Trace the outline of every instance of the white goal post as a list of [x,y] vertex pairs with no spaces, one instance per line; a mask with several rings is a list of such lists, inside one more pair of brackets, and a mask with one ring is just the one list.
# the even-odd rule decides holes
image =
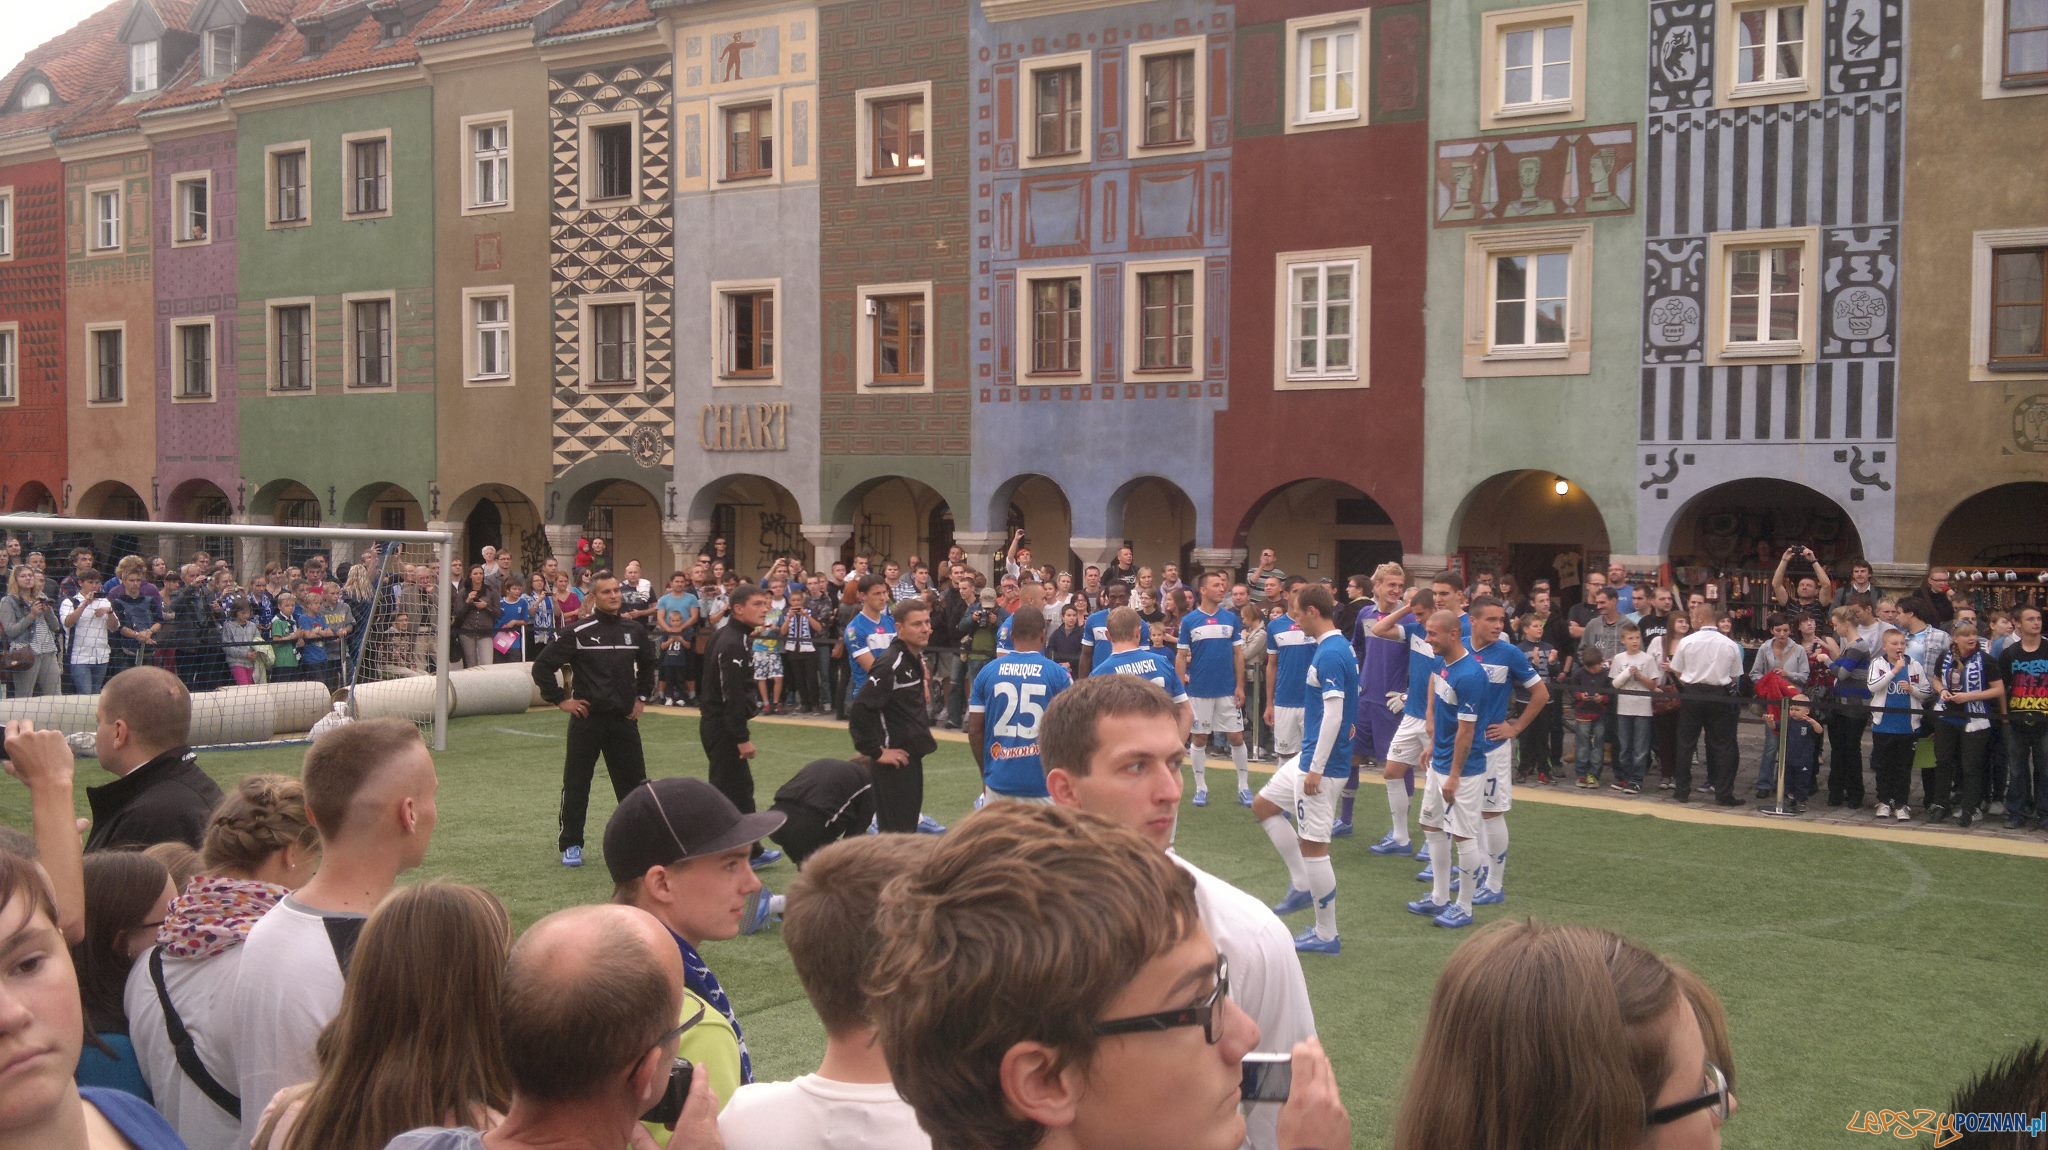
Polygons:
[[[43,549],[46,582],[42,597],[61,603],[58,581],[72,574],[72,547],[88,545],[105,565],[106,594],[120,589],[111,561],[115,547],[135,555],[149,555],[154,546],[137,546],[141,541],[182,540],[191,548],[237,548],[230,540],[279,540],[279,552],[288,560],[298,550],[334,551],[334,576],[342,574],[342,544],[376,544],[379,565],[368,625],[359,637],[333,641],[355,645],[340,661],[352,712],[359,709],[354,671],[371,659],[371,629],[389,633],[390,616],[379,616],[382,600],[398,600],[389,579],[408,545],[421,560],[429,556],[436,573],[431,637],[384,638],[390,650],[406,653],[389,657],[394,666],[404,661],[409,681],[432,681],[432,704],[427,707],[414,691],[412,701],[392,708],[430,728],[430,745],[439,752],[449,747],[449,635],[451,631],[451,590],[455,584],[455,533],[223,523],[187,524],[149,520],[87,520],[42,514],[0,515],[0,535],[27,536],[22,556]],[[195,695],[195,728],[202,726],[203,710],[220,710],[206,702],[224,692],[243,692],[236,704],[244,718],[265,707],[271,734],[302,732],[310,696],[319,695],[313,717],[328,713],[328,697],[316,681],[266,681],[252,685],[219,685],[219,690]],[[27,718],[92,731],[91,696],[74,695],[68,667],[59,667],[65,695],[17,698],[11,676],[0,672],[0,683],[8,684],[8,698],[0,707],[8,718]],[[237,583],[251,582],[265,564],[244,550],[241,563],[228,562]],[[433,654],[430,674],[409,655],[418,649],[418,655]],[[0,651],[24,641],[0,639]],[[222,645],[210,635],[207,641],[217,649]],[[128,540],[107,546],[99,540]],[[243,741],[224,736],[214,742]]]

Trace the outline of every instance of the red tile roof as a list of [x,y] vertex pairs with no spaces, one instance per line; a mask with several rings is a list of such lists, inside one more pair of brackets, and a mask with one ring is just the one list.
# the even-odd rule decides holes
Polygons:
[[[287,27],[231,78],[226,87],[231,92],[334,77],[352,73],[417,63],[419,54],[409,38],[386,42],[381,24],[366,12],[346,33],[329,43],[319,55],[307,56],[306,33],[297,27]],[[366,0],[300,0],[293,15],[293,21],[309,21],[361,4]]]
[[35,72],[49,81],[56,101],[43,108],[0,113],[0,137],[46,132],[69,124],[79,117],[104,113],[105,107],[125,95],[128,61],[127,47],[115,39],[135,0],[116,0],[69,30],[33,50],[0,82],[0,99],[10,104],[23,79]]
[[444,6],[443,13],[423,19],[414,33],[419,43],[428,44],[527,26],[543,13],[562,4],[563,0],[459,0]]
[[583,0],[578,10],[552,29],[549,34],[550,39],[623,28],[649,22],[654,18],[648,7],[647,0]]

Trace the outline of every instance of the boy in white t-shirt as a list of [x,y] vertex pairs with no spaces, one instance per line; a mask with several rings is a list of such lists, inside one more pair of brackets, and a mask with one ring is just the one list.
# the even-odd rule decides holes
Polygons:
[[97,570],[89,568],[76,574],[77,593],[64,601],[59,610],[60,620],[70,633],[70,674],[75,692],[81,695],[97,694],[106,680],[111,655],[109,629],[115,625],[113,604],[102,594],[102,577]]
[[1641,632],[1636,622],[1624,622],[1620,628],[1622,648],[1611,661],[1609,677],[1617,691],[1615,715],[1618,752],[1616,779],[1610,789],[1631,795],[1639,794],[1646,771],[1652,737],[1653,701],[1646,693],[1655,690],[1663,680],[1663,671],[1656,656],[1644,650]]
[[894,1150],[928,1150],[930,1144],[913,1111],[894,1088],[862,988],[868,958],[879,950],[882,938],[876,924],[880,892],[894,877],[921,869],[938,841],[923,835],[860,836],[830,845],[810,856],[787,893],[782,932],[797,974],[828,1035],[820,1070],[788,1082],[747,1084],[737,1089],[720,1114],[719,1127],[726,1150],[786,1150],[793,1147],[843,1150],[886,1146]]

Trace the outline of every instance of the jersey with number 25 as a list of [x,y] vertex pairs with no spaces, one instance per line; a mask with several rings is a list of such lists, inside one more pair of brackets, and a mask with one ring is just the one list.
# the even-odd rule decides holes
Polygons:
[[978,673],[970,691],[968,713],[984,715],[984,777],[989,788],[1003,795],[1041,797],[1047,794],[1040,751],[1040,725],[1045,710],[1053,698],[1072,685],[1069,672],[1040,653],[1035,651],[1009,654],[991,662]]

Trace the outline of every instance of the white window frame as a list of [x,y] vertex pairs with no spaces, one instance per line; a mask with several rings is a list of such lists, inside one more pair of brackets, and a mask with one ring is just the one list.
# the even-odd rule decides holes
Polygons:
[[[345,133],[341,136],[343,184],[342,217],[346,220],[356,221],[387,218],[393,215],[396,200],[395,155],[390,128],[363,132]],[[381,175],[383,204],[379,209],[356,210],[357,188],[355,161],[357,145],[382,142],[384,170]]]
[[[910,83],[865,89],[855,92],[857,161],[856,168],[856,187],[931,180],[936,166],[933,84],[930,80]],[[925,162],[921,169],[897,174],[875,174],[873,166],[873,109],[874,105],[913,96],[921,98],[925,112]]]
[[[1584,375],[1590,373],[1593,325],[1594,226],[1589,222],[1525,228],[1467,230],[1465,244],[1462,346],[1462,374],[1466,378]],[[1495,259],[1504,255],[1549,253],[1567,250],[1570,256],[1566,318],[1567,338],[1562,345],[1493,345]]]
[[[1123,377],[1127,382],[1192,382],[1206,378],[1207,357],[1206,290],[1205,260],[1199,258],[1187,259],[1131,261],[1125,263],[1122,277]],[[1187,367],[1141,368],[1143,336],[1143,307],[1140,295],[1140,277],[1146,274],[1191,273],[1191,358]]]
[[[934,390],[935,366],[933,358],[935,322],[935,283],[930,280],[862,285],[857,288],[856,340],[857,356],[856,382],[858,390],[894,394],[930,392]],[[922,339],[922,382],[877,382],[875,367],[878,314],[871,301],[886,297],[913,297],[922,297],[924,324]]]
[[[513,175],[514,169],[514,114],[508,110],[462,117],[460,123],[463,163],[461,178],[463,215],[493,214],[512,211],[514,207]],[[501,167],[501,200],[485,201],[479,195],[481,168],[486,159],[478,148],[477,132],[493,128],[502,130],[504,139],[502,151],[489,159]]]
[[1984,29],[1982,56],[1983,77],[1981,94],[1983,99],[1998,99],[2033,96],[2048,96],[2048,83],[2025,83],[2008,85],[2005,80],[2006,24],[2007,0],[1982,0]]
[[[500,387],[513,385],[516,377],[516,352],[515,287],[508,285],[463,288],[461,295],[464,328],[463,355],[464,386],[469,387]],[[489,299],[501,299],[505,309],[503,322],[491,325],[491,330],[503,332],[502,372],[486,374],[482,370],[482,335],[486,329],[477,316],[478,302]]]
[[[342,295],[343,373],[344,392],[352,394],[387,394],[396,392],[401,364],[399,346],[399,320],[395,291],[348,293]],[[358,360],[356,313],[358,305],[381,302],[386,305],[389,318],[387,357],[389,361],[390,378],[385,382],[366,384],[361,381]]]
[[[1096,351],[1093,338],[1095,272],[1092,264],[1020,267],[1015,275],[1016,317],[1014,343],[1015,377],[1020,385],[1055,386],[1083,385],[1093,383]],[[1079,372],[1041,372],[1033,370],[1032,285],[1039,280],[1079,279],[1080,292]]]
[[[712,359],[710,379],[713,387],[728,388],[775,387],[783,384],[785,362],[783,334],[787,315],[782,280],[778,277],[714,282],[711,286]],[[769,372],[759,375],[736,375],[729,372],[729,326],[727,318],[733,297],[764,292],[772,293],[774,309],[773,361]]]
[[[86,380],[82,392],[89,408],[112,408],[127,407],[129,398],[128,375],[132,365],[132,355],[127,345],[125,321],[84,324],[86,346],[85,363]],[[121,394],[117,399],[110,400],[99,398],[98,383],[100,377],[99,346],[98,336],[109,331],[119,334],[122,360],[118,378]]]
[[[176,174],[171,180],[171,247],[193,247],[210,245],[213,241],[214,229],[212,225],[215,219],[211,171]],[[182,235],[186,224],[185,189],[193,185],[205,187],[207,205],[205,237],[188,239]]]
[[1972,235],[1972,271],[1969,379],[1974,382],[2015,382],[2048,380],[2048,370],[2036,371],[2004,369],[1994,370],[1990,367],[1991,281],[1994,254],[2000,249],[2048,246],[2048,224],[2040,227],[1978,231]]
[[[202,66],[205,77],[209,79],[219,79],[230,75],[238,65],[239,49],[238,29],[232,25],[210,29],[203,34],[201,49],[203,55]],[[216,38],[224,33],[227,37],[228,49],[228,59],[225,67],[217,67],[214,52]]]
[[[125,250],[125,214],[123,201],[126,189],[119,181],[86,186],[85,190],[87,215],[87,256],[119,254]],[[104,197],[113,204],[112,231],[112,244],[101,244],[103,224],[101,209]]]
[[[218,397],[217,386],[220,352],[215,321],[211,317],[172,321],[170,325],[170,338],[169,358],[171,370],[170,399],[175,404],[214,403]],[[184,332],[203,328],[206,333],[207,357],[204,393],[196,395],[184,394],[182,388],[186,360],[184,354]]]
[[[580,207],[603,209],[634,206],[640,202],[642,189],[642,128],[640,111],[630,111],[585,115],[578,120],[578,154]],[[600,168],[596,161],[595,144],[595,130],[622,124],[631,125],[631,189],[629,195],[613,197],[596,196]]]
[[[1276,286],[1274,383],[1277,390],[1312,390],[1366,388],[1370,387],[1371,247],[1278,253],[1275,259]],[[1295,366],[1293,336],[1296,314],[1295,273],[1317,268],[1320,282],[1326,282],[1328,268],[1348,267],[1353,275],[1351,309],[1351,365],[1347,368],[1304,371]],[[1325,317],[1327,311],[1324,300],[1318,305]]]
[[[1132,157],[1170,155],[1201,151],[1208,146],[1208,44],[1205,35],[1131,44],[1127,51],[1126,118],[1127,155]],[[1192,120],[1190,125],[1191,137],[1187,142],[1151,145],[1144,143],[1147,94],[1145,86],[1147,61],[1154,57],[1191,54]]]
[[151,40],[130,45],[130,70],[128,91],[132,94],[140,94],[158,91],[160,84],[160,50],[158,41]]
[[0,186],[0,262],[12,261],[15,257],[16,216],[15,211],[16,198],[14,185]]
[[[1074,166],[1093,162],[1096,143],[1093,52],[1083,51],[1027,58],[1018,64],[1018,91],[1015,132],[1017,161],[1020,168],[1041,168]],[[1080,118],[1079,148],[1076,152],[1042,157],[1035,154],[1035,100],[1036,78],[1039,73],[1079,67],[1077,95]]]
[[[1286,133],[1364,126],[1368,121],[1369,64],[1372,56],[1369,47],[1370,12],[1364,8],[1289,19],[1286,23],[1284,57]],[[1348,33],[1353,36],[1354,53],[1353,84],[1354,107],[1313,114],[1306,111],[1307,55],[1304,41],[1317,35],[1340,35]]]
[[41,80],[33,80],[21,89],[17,105],[19,109],[26,110],[49,106],[52,99],[52,93],[48,83]]
[[[1715,43],[1713,47],[1715,107],[1739,107],[1814,99],[1821,97],[1822,41],[1827,34],[1823,0],[1726,0],[1716,6]],[[1802,75],[1798,78],[1738,84],[1738,15],[1757,8],[1799,7],[1803,9]],[[1775,60],[1775,47],[1766,57]]]
[[20,338],[18,321],[0,322],[0,406],[17,406],[20,399]]
[[[1710,366],[1810,363],[1817,359],[1819,327],[1821,268],[1820,228],[1812,227],[1711,233],[1708,238],[1707,361]],[[1797,246],[1801,249],[1799,338],[1792,340],[1730,342],[1727,337],[1730,314],[1728,265],[1734,251]]]
[[[1480,127],[1485,130],[1583,121],[1586,117],[1586,91],[1589,74],[1587,55],[1587,3],[1583,0],[1532,7],[1496,9],[1481,16]],[[1540,45],[1542,30],[1567,25],[1571,31],[1571,91],[1567,99],[1513,104],[1506,103],[1507,37],[1514,32],[1537,31]],[[1541,95],[1541,67],[1537,67],[1532,95]]]
[[[310,225],[313,218],[313,194],[312,153],[310,140],[298,140],[267,145],[264,154],[264,187],[265,201],[264,212],[267,229],[299,228]],[[279,157],[296,152],[300,158],[301,173],[299,215],[291,219],[281,219],[276,216],[279,189],[278,176]]]
[[[318,306],[314,296],[268,299],[264,301],[265,317],[265,391],[267,395],[291,397],[314,394],[317,389],[317,348]],[[278,312],[294,308],[304,308],[306,312],[305,386],[301,388],[285,388],[280,386]]]
[[[646,387],[648,362],[644,294],[640,292],[588,294],[578,300],[578,383],[581,390],[611,394],[638,392]],[[631,385],[596,382],[596,331],[592,313],[595,308],[609,305],[628,305],[634,309],[634,376]]]

